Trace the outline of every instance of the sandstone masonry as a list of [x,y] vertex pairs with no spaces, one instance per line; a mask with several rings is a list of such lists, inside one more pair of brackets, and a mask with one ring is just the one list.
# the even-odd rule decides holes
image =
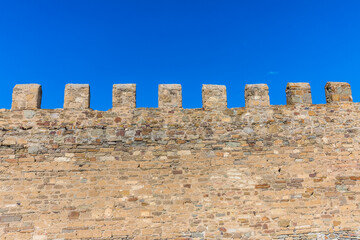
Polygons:
[[327,83],[325,88],[327,104],[312,105],[310,85],[306,83],[289,83],[286,92],[288,105],[280,106],[270,105],[267,84],[247,85],[245,91],[245,108],[227,108],[226,86],[203,85],[203,109],[182,109],[181,85],[159,85],[159,108],[136,108],[136,86],[132,84],[115,84],[113,90],[113,109],[104,112],[91,110],[89,85],[66,84],[64,109],[41,109],[41,86],[33,84],[14,86],[12,110],[0,109],[0,240],[89,239],[360,239],[360,104],[352,102],[350,85],[346,83]]

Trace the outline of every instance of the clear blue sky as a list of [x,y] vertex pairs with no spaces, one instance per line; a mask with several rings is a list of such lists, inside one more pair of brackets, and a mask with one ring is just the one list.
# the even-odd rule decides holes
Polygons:
[[112,85],[116,83],[137,83],[137,107],[157,107],[157,89],[159,83],[181,83],[183,88],[183,104],[185,108],[201,108],[201,84],[218,84],[227,86],[229,107],[244,107],[244,84],[257,83],[268,83],[270,90],[270,104],[286,104],[285,89],[287,82],[311,82],[314,103],[325,103],[324,85],[328,81],[346,81],[352,85],[354,101],[360,101],[360,0],[300,0],[296,1],[282,0],[143,0],[50,0],[0,0],[0,108],[10,108],[12,88],[18,83],[40,83],[43,88],[42,108],[62,108],[65,83],[89,83],[91,90],[91,108],[98,110],[110,109]]

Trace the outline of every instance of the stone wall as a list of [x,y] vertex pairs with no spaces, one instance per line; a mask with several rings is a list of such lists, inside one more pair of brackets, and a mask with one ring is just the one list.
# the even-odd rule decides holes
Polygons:
[[12,110],[0,109],[0,239],[30,239],[34,240],[55,239],[294,239],[359,239],[360,215],[360,104],[352,102],[350,85],[343,83],[327,83],[326,88],[327,104],[312,105],[309,84],[288,84],[286,92],[288,105],[270,106],[267,85],[247,85],[245,93],[247,107],[227,109],[225,86],[203,85],[203,109],[182,109],[181,85],[159,85],[159,108],[136,108],[136,85],[113,85],[113,109],[105,112],[89,110],[89,85],[70,85],[66,87],[64,109],[41,109],[41,87],[37,85],[17,85],[14,89]]

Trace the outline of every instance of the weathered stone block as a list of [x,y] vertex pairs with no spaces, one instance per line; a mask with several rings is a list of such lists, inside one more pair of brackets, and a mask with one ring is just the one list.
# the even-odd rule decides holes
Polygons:
[[37,84],[16,84],[13,90],[12,99],[12,105],[11,109],[13,110],[32,109],[39,109],[41,105],[42,90],[41,85]]
[[248,107],[261,107],[268,106],[270,105],[269,94],[269,90],[267,84],[247,84],[245,87],[245,106]]
[[308,83],[288,83],[286,89],[287,104],[289,105],[306,104],[312,104],[312,98],[310,84]]
[[214,109],[218,109],[227,108],[227,99],[226,86],[222,85],[205,85],[205,83],[202,87],[202,99],[203,107],[205,110]]
[[342,103],[351,102],[353,101],[351,89],[350,84],[345,82],[328,82],[325,86],[326,102],[329,103]]
[[67,84],[65,88],[64,107],[64,109],[86,109],[90,107],[90,88],[88,84]]
[[125,109],[136,108],[136,84],[114,84],[113,87],[113,103],[112,110],[118,110]]
[[5,216],[0,216],[0,223],[3,222],[12,222],[21,221],[22,217],[21,215],[3,215]]
[[159,108],[182,108],[182,89],[180,84],[161,84],[159,85],[158,94],[158,100]]
[[278,223],[279,227],[285,228],[290,226],[290,220],[286,219],[281,219]]
[[71,219],[78,219],[80,215],[81,214],[77,211],[72,211],[68,214],[68,218]]

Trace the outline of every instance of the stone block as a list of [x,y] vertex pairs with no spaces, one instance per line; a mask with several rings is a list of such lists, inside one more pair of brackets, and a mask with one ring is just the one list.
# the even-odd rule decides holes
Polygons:
[[270,105],[269,93],[269,89],[267,85],[268,84],[247,84],[245,87],[245,106],[248,107],[265,107]]
[[312,98],[310,84],[308,83],[288,83],[286,89],[287,104],[289,105],[306,104],[312,104]]
[[351,89],[350,84],[345,82],[328,82],[325,86],[326,102],[331,104],[336,103],[346,103],[351,102],[353,101]]
[[127,109],[136,108],[136,84],[114,84],[113,87],[113,101],[112,110],[116,110]]
[[22,217],[21,215],[3,215],[5,216],[0,216],[0,223],[10,222],[14,222],[21,221]]
[[159,108],[182,108],[182,88],[180,84],[161,84],[159,85],[158,94],[158,100]]
[[39,109],[41,105],[42,90],[41,85],[37,84],[16,84],[13,90],[12,99],[12,105],[11,109],[13,110],[32,109]]
[[88,109],[90,106],[90,88],[88,84],[67,84],[65,88],[64,107],[64,109]]
[[223,109],[227,108],[227,99],[226,86],[222,85],[205,85],[205,83],[202,87],[202,101],[203,107],[205,110],[216,109]]

